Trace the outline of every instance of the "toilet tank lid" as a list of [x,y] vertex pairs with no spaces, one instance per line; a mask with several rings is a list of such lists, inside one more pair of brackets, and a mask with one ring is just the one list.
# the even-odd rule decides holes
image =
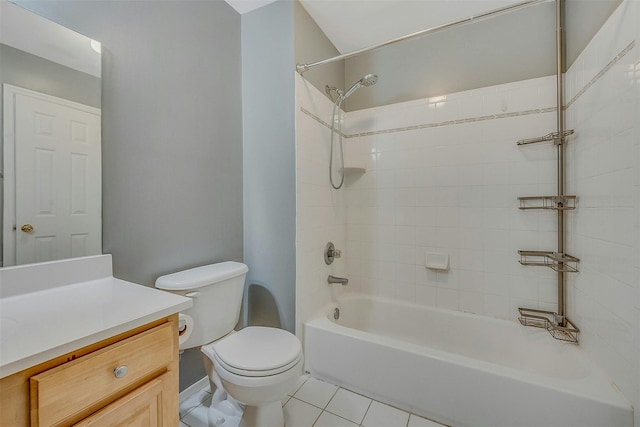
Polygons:
[[202,266],[162,276],[157,279],[155,283],[156,288],[173,291],[194,289],[223,281],[244,274],[248,271],[248,267],[244,264],[238,262],[229,261]]

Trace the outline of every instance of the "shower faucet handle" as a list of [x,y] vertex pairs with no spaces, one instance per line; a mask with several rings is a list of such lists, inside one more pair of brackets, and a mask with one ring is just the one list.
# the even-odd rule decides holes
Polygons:
[[341,256],[341,250],[336,249],[334,244],[332,242],[328,242],[326,246],[325,245],[324,258],[326,264],[329,265],[332,263],[335,258],[340,258]]

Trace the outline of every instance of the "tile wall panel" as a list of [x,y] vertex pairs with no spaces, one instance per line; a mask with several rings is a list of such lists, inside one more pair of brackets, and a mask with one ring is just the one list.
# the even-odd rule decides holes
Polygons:
[[331,298],[342,292],[338,285],[329,286],[326,279],[329,274],[340,276],[346,275],[344,258],[338,259],[329,267],[324,263],[323,250],[328,241],[332,241],[338,249],[344,249],[346,245],[346,193],[342,190],[333,190],[329,184],[328,173],[330,142],[330,131],[327,126],[331,121],[333,103],[296,73],[297,118],[296,123],[296,310],[296,334],[302,338],[304,321],[308,319],[321,307],[331,302]]
[[[552,145],[519,148],[515,141],[549,133],[555,129],[555,81],[552,76],[432,98],[346,113],[347,159],[350,164],[366,167],[366,175],[351,177],[346,190],[347,210],[347,270],[351,279],[351,289],[380,296],[497,317],[515,319],[518,304],[536,308],[553,308],[556,300],[555,275],[545,270],[521,266],[518,262],[517,249],[554,249],[556,224],[551,214],[522,212],[517,209],[519,195],[552,194],[555,190],[555,159]],[[426,269],[424,256],[431,251],[450,255],[450,270],[445,272]]]
[[640,190],[640,56],[637,44],[640,39],[640,2],[626,0],[611,16],[567,72],[568,97],[567,125],[577,131],[568,146],[568,189],[579,196],[579,208],[571,218],[568,229],[568,249],[581,259],[580,273],[572,276],[567,290],[569,315],[581,329],[581,345],[611,377],[636,409],[635,427],[640,426],[637,410],[640,406],[640,294]]

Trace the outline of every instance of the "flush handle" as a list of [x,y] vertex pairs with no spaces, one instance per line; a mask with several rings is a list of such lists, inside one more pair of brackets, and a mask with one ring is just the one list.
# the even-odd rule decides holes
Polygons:
[[30,224],[25,224],[21,227],[21,231],[25,232],[26,233],[30,233],[34,231],[34,227]]
[[114,372],[114,376],[117,378],[122,378],[126,376],[128,372],[128,368],[126,365],[122,365],[117,367],[116,367],[113,372]]

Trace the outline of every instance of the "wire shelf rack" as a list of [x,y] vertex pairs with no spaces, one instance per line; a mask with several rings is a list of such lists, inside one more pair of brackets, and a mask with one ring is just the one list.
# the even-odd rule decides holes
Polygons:
[[578,272],[577,264],[579,263],[580,259],[565,253],[559,253],[551,251],[537,251],[519,250],[518,252],[521,258],[519,262],[523,265],[528,266],[542,266],[551,268],[555,271],[560,272],[568,272],[573,273]]
[[531,309],[518,307],[520,315],[518,319],[523,326],[536,327],[546,329],[552,336],[555,339],[567,342],[578,344],[578,336],[580,331],[567,317],[561,317],[563,325],[559,325],[555,320],[560,318],[557,314],[553,312],[535,309]]
[[576,206],[577,196],[569,195],[562,196],[537,196],[517,197],[520,203],[519,210],[575,210]]
[[568,136],[573,134],[576,131],[572,130],[566,130],[561,133],[557,132],[553,132],[543,136],[539,137],[518,140],[516,145],[526,145],[531,144],[548,141],[553,141],[557,145],[562,144],[564,139]]

